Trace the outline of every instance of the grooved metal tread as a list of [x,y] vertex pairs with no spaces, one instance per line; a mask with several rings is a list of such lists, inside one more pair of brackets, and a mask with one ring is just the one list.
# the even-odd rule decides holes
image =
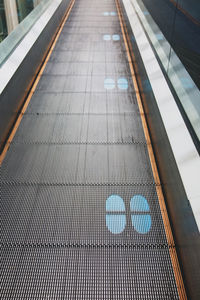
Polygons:
[[3,284],[7,286],[2,292],[2,299],[13,299],[14,294],[16,299],[119,299],[138,299],[158,299],[178,299],[177,297],[175,284],[169,280],[173,275],[171,268],[169,268],[170,260],[168,250],[138,251],[131,251],[127,249],[87,249],[51,249],[26,249],[6,248],[2,250]]
[[2,287],[0,293],[1,299],[41,299],[126,300],[179,299],[169,252],[176,245],[168,244],[156,191],[158,183],[154,180],[134,89],[114,0],[76,0],[73,8],[54,49],[6,156],[1,168],[0,188],[2,197],[1,212],[1,277]]

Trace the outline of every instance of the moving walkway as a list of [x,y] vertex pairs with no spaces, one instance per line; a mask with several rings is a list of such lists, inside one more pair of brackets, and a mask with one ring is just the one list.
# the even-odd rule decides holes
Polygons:
[[[21,111],[9,132],[7,141],[2,141],[1,167],[2,223],[2,282],[1,299],[158,299],[186,299],[186,293],[176,247],[168,215],[143,107],[142,99],[134,70],[120,3],[115,1],[77,0],[68,4],[66,14],[52,41],[51,45],[22,105]],[[8,94],[15,86],[11,84]],[[15,94],[14,88],[12,92],[13,98]]]

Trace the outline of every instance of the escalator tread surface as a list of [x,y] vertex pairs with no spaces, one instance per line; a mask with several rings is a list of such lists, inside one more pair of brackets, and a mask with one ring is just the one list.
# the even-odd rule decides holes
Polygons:
[[76,0],[43,73],[1,167],[1,251],[2,255],[1,274],[2,280],[1,299],[128,299],[164,299],[179,299],[164,226],[156,190],[156,184],[151,167],[148,151],[137,102],[115,2],[111,0]]

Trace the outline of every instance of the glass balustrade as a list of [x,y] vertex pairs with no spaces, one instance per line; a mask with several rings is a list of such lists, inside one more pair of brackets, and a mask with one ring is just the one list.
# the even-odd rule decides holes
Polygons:
[[200,24],[198,18],[196,18],[196,10],[200,9],[200,4],[192,0],[191,4],[199,6],[188,11],[187,6],[182,5],[187,2],[183,0],[181,1],[182,6],[178,6],[176,1],[169,0],[166,5],[166,1],[161,0],[152,2],[144,0],[130,0],[140,20],[148,38],[156,54],[163,71],[171,84],[177,96],[178,101],[187,117],[189,124],[192,129],[198,145],[200,141],[200,78],[199,74],[200,66]]
[[[35,2],[32,1],[27,1],[29,0],[24,1],[18,0],[16,5],[18,12],[19,20],[21,17],[21,21],[16,27],[0,44],[0,66],[2,65],[12,52],[19,43],[31,28],[44,12],[47,8],[52,2],[54,0],[44,0],[40,1],[40,2],[36,0]],[[1,2],[1,15],[0,24],[2,24],[0,28],[1,32],[1,37],[2,37],[7,34],[7,32],[5,20],[6,18],[2,0],[0,0]],[[35,7],[33,10],[33,8],[34,3],[35,3]],[[23,16],[25,18],[22,20]]]

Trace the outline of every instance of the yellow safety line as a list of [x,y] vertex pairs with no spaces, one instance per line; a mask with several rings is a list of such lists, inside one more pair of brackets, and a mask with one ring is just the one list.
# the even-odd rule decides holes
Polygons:
[[156,163],[154,155],[150,137],[148,128],[145,116],[141,98],[135,73],[127,40],[123,23],[123,20],[119,4],[119,0],[115,0],[117,8],[122,33],[125,45],[128,58],[129,65],[131,73],[132,79],[136,93],[137,100],[141,118],[142,123],[145,136],[147,143],[148,152],[150,160],[154,178],[156,185],[156,189],[162,216],[166,235],[169,247],[169,251],[173,268],[176,284],[180,300],[186,300],[187,298],[183,280],[179,263],[175,247],[175,245],[171,228],[167,212],[164,198],[163,194],[160,180]]
[[35,91],[39,81],[42,75],[47,63],[54,48],[58,39],[65,24],[72,9],[75,2],[75,0],[72,0],[68,8],[65,16],[62,22],[54,40],[51,46],[43,64],[37,76],[31,89],[19,115],[16,122],[13,127],[11,133],[8,138],[5,145],[3,150],[0,156],[0,165],[1,165],[6,155],[12,141],[20,124],[24,114],[25,113],[33,94]]

